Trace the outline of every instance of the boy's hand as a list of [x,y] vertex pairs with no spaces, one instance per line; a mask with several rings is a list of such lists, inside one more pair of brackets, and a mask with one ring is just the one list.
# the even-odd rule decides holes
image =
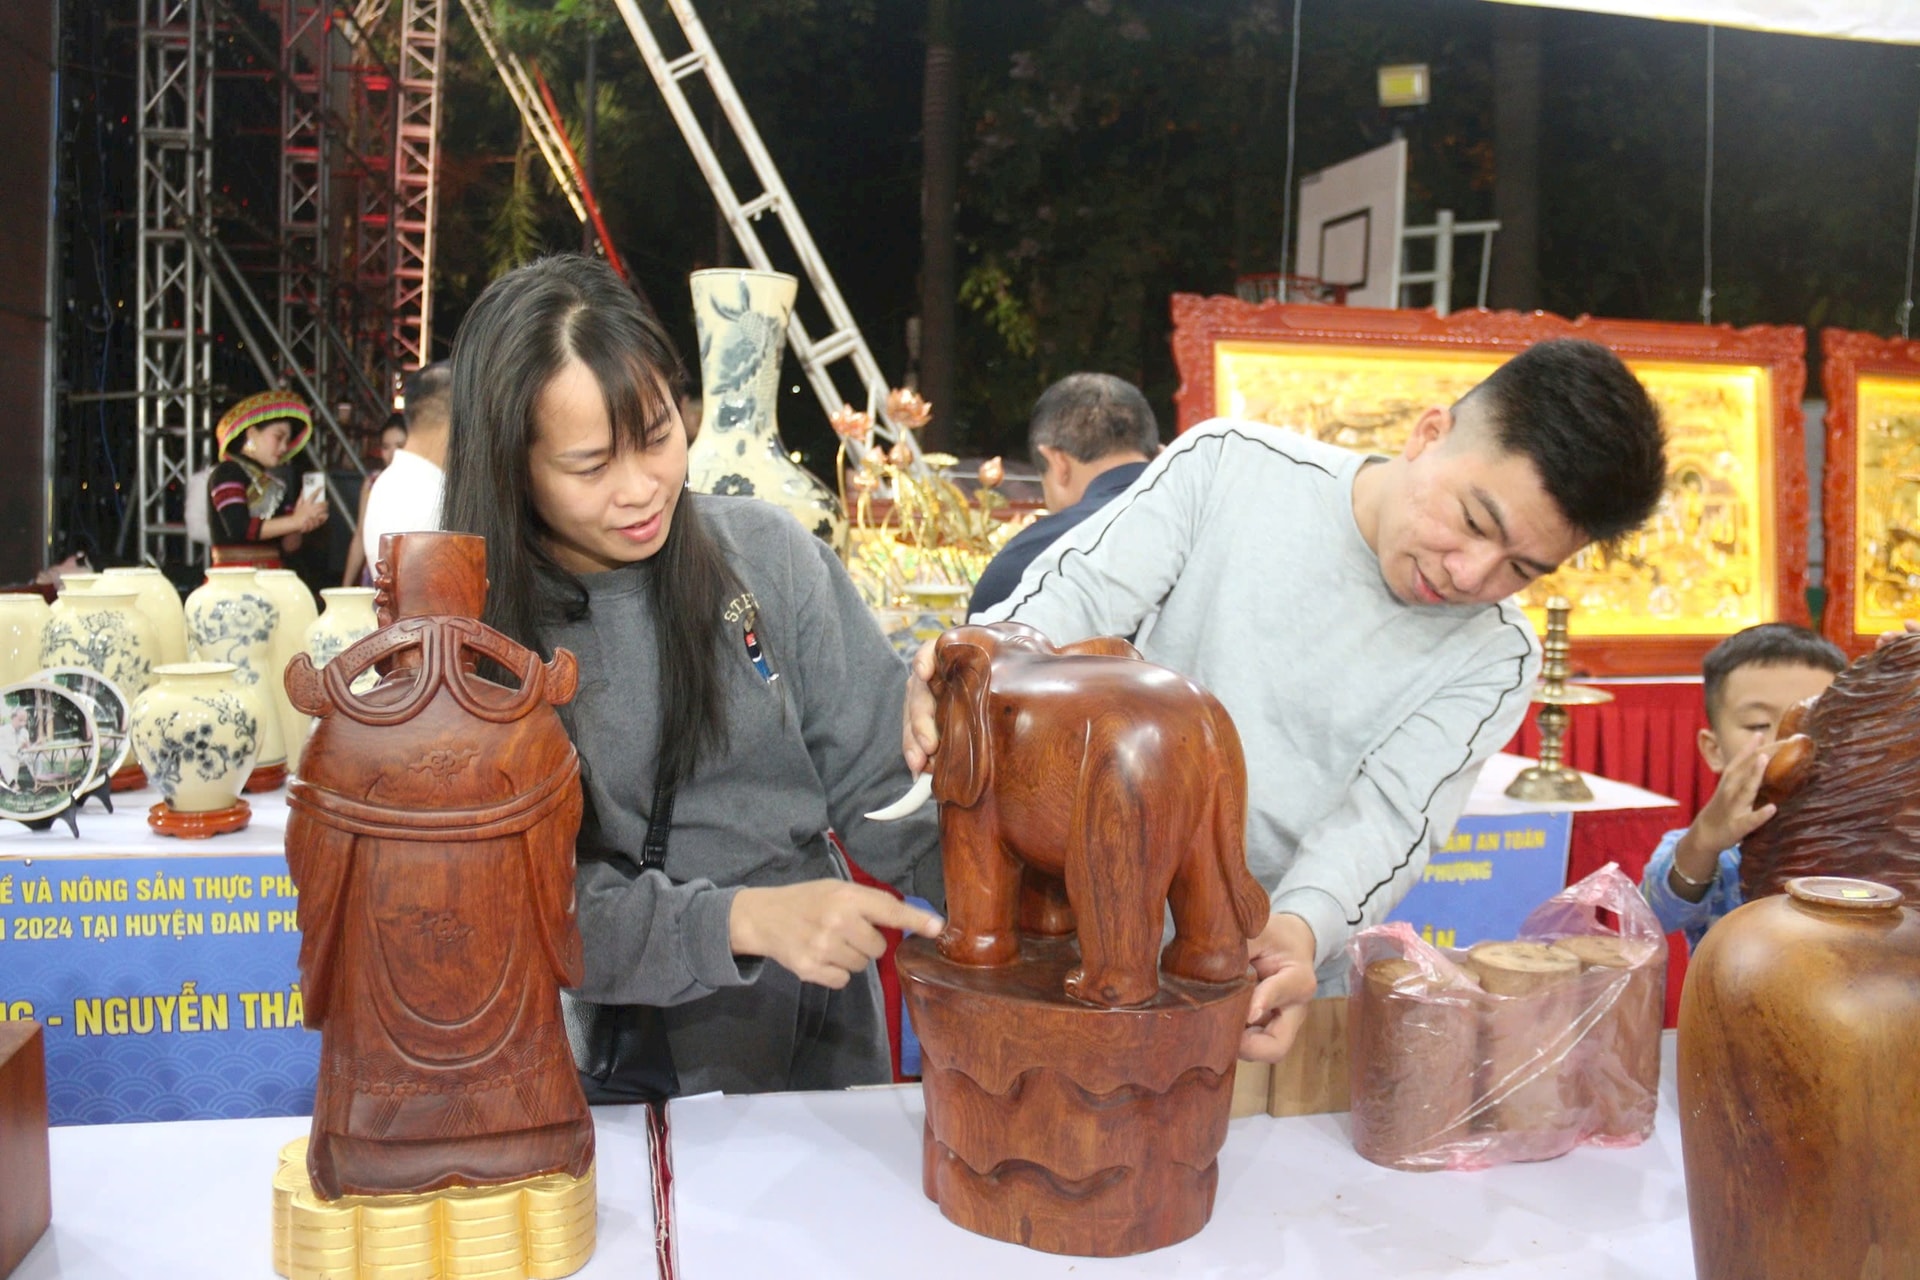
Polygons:
[[[1691,881],[1710,883],[1717,871],[1720,852],[1739,843],[1773,816],[1777,808],[1772,803],[1755,808],[1753,804],[1774,746],[1755,741],[1734,758],[1720,776],[1715,792],[1675,847],[1675,865],[1680,875]],[[1693,901],[1704,895],[1706,888],[1691,891],[1676,880],[1673,887]]]

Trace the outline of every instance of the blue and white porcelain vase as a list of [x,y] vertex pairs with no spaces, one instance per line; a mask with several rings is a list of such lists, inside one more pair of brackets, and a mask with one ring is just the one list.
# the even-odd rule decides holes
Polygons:
[[244,696],[256,701],[254,709],[260,720],[256,768],[266,770],[285,765],[287,758],[285,738],[274,698],[265,683],[272,673],[272,643],[280,612],[258,585],[254,567],[210,567],[206,582],[189,595],[185,605],[188,627],[195,662],[231,663],[235,668],[234,680]]
[[137,590],[101,582],[87,589],[68,592],[61,597],[62,607],[52,611],[40,636],[40,667],[76,667],[97,673],[133,698],[146,688],[159,653],[158,635],[151,621],[137,608]]
[[284,677],[285,668],[295,655],[303,651],[307,630],[319,615],[313,595],[295,571],[287,569],[257,569],[256,584],[275,606],[278,617],[270,644],[271,670],[264,683],[273,698],[285,741],[288,767],[297,772],[301,754],[312,725],[311,719],[295,708],[285,690]]
[[688,455],[689,485],[696,492],[756,496],[789,510],[808,530],[837,547],[842,541],[846,518],[836,495],[813,474],[793,461],[778,436],[776,408],[788,322],[797,292],[797,278],[784,273],[734,269],[711,269],[691,273],[690,285],[699,344],[702,382],[702,424]]
[[184,814],[231,810],[251,772],[260,747],[263,725],[255,704],[236,683],[236,668],[230,663],[198,662],[159,666],[154,684],[134,701],[131,713],[133,746],[151,783],[159,789],[172,809]]
[[0,593],[0,686],[28,679],[41,668],[40,655],[41,636],[50,617],[50,607],[41,595],[34,592]]

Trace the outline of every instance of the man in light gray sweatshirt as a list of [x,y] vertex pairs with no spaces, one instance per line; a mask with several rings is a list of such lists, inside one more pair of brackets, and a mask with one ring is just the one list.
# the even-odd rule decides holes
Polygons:
[[[1510,596],[1593,540],[1609,540],[1639,525],[1656,507],[1665,486],[1664,436],[1646,391],[1611,351],[1592,342],[1557,340],[1530,347],[1453,405],[1426,410],[1397,458],[1366,457],[1264,424],[1215,419],[1183,434],[1122,494],[1036,559],[1010,597],[974,621],[1023,621],[1061,644],[1096,635],[1133,635],[1145,658],[1195,678],[1227,707],[1242,738],[1249,776],[1248,865],[1273,896],[1269,925],[1250,947],[1258,985],[1241,1056],[1276,1062],[1289,1047],[1310,998],[1345,990],[1343,946],[1353,932],[1380,921],[1415,882],[1462,809],[1481,762],[1511,738],[1523,718],[1541,659],[1532,629]],[[936,749],[930,645],[916,657],[905,713],[905,756],[917,772]]]

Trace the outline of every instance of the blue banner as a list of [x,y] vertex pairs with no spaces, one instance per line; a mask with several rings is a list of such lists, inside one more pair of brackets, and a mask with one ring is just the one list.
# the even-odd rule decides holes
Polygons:
[[312,1107],[321,1038],[303,1029],[298,969],[297,895],[281,855],[0,859],[0,1019],[37,1018],[44,1026],[50,1120],[56,1125],[308,1114]]
[[1420,880],[1387,919],[1410,923],[1426,941],[1439,946],[1465,948],[1481,941],[1514,939],[1523,920],[1539,904],[1565,888],[1572,813],[1563,811],[1460,817],[1448,842],[1432,856]]

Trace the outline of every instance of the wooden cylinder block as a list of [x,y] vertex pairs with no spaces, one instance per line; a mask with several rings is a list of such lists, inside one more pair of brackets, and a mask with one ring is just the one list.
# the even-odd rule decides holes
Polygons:
[[925,1192],[951,1221],[977,1233],[1052,1253],[1120,1257],[1166,1246],[1199,1232],[1210,1216],[1218,1175],[1216,1158],[1227,1132],[1237,1050],[1253,988],[1247,979],[1211,985],[1163,975],[1155,1001],[1137,1008],[1101,1009],[1071,1001],[1062,993],[1067,973],[1079,962],[1072,940],[1024,938],[1018,962],[988,969],[946,962],[931,941],[909,938],[897,957],[912,1024],[922,1043],[926,1131],[923,1170]]
[[1653,1129],[1660,1073],[1660,1041],[1666,987],[1664,949],[1657,943],[1610,936],[1584,936],[1561,939],[1557,945],[1578,957],[1586,972],[1628,972],[1627,983],[1613,1004],[1588,1033],[1581,1048],[1582,1075],[1593,1112],[1594,1137],[1638,1140],[1649,1136]]
[[1564,1153],[1579,1141],[1580,1116],[1585,1104],[1570,1032],[1579,1011],[1581,960],[1555,944],[1531,942],[1488,942],[1474,946],[1468,958],[1488,994],[1507,998],[1489,1002],[1482,1029],[1482,1089],[1489,1126],[1509,1135],[1534,1135],[1529,1138],[1509,1138],[1502,1146],[1513,1159],[1547,1159]]
[[1433,1171],[1447,1166],[1449,1147],[1469,1139],[1479,1038],[1478,1021],[1469,989],[1447,990],[1430,982],[1412,960],[1386,959],[1372,962],[1353,988],[1348,1019],[1352,1138],[1356,1153],[1380,1165],[1411,1171]]
[[51,1216],[50,1171],[44,1037],[38,1022],[23,1020],[0,1022],[0,1278],[10,1274],[49,1226]]

